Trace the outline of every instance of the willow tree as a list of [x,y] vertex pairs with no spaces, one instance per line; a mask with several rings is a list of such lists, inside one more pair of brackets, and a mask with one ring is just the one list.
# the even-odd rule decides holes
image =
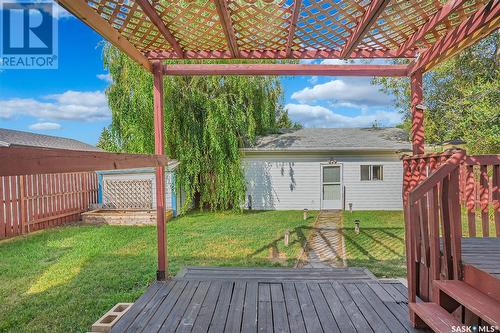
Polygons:
[[[279,128],[292,125],[283,106],[283,93],[279,78],[260,76],[210,76],[174,77],[164,76],[164,110],[166,155],[181,162],[176,174],[176,183],[186,191],[186,207],[194,201],[200,207],[208,207],[212,209],[239,208],[244,201],[245,184],[241,161],[240,148],[245,145],[251,145],[257,136],[271,132]],[[142,153],[152,153],[154,149],[153,100],[153,77],[141,67],[113,47],[106,46],[104,50],[105,65],[111,74],[112,81],[106,92],[113,119],[109,128],[104,129],[98,145],[107,150]]]

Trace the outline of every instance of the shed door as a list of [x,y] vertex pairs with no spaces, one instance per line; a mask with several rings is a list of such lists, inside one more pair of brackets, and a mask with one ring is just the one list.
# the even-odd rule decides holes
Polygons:
[[322,209],[342,209],[342,193],[341,189],[342,187],[341,180],[341,166],[339,165],[331,166],[333,165],[326,165],[322,167]]

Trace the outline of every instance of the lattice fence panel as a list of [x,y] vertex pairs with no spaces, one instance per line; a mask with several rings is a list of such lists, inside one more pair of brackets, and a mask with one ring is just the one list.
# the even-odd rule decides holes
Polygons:
[[158,50],[171,50],[170,44],[167,43],[163,36],[144,13],[139,5],[134,0],[90,0],[86,3],[92,8],[104,19],[139,50],[143,52]]
[[153,191],[152,180],[103,180],[103,201],[107,208],[134,209],[152,209],[153,205]]
[[157,11],[183,49],[188,50],[228,50],[227,43],[217,11],[213,0],[179,0],[175,1],[167,0],[160,0],[155,6]]
[[363,16],[371,1],[369,0],[337,1],[319,0],[303,0],[300,16],[297,22],[297,28],[292,49],[297,50],[311,49],[328,50],[340,50],[352,33],[360,17]]
[[282,50],[286,48],[287,38],[292,16],[292,3],[288,0],[282,0],[269,2],[261,1],[229,0],[228,5],[239,48],[243,50],[258,50],[262,49],[269,50]]

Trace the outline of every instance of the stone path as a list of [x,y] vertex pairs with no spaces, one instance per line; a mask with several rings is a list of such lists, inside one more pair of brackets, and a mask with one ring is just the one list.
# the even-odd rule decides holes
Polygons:
[[342,211],[321,211],[315,226],[315,229],[310,237],[306,246],[304,258],[300,260],[297,267],[302,268],[321,268],[342,267],[346,267],[345,258],[345,246],[343,236],[338,231],[342,226]]

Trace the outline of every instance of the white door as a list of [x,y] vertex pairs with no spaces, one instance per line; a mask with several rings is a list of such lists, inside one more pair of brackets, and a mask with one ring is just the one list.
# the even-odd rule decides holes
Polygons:
[[341,165],[323,165],[322,168],[322,209],[342,209],[342,197],[341,170]]

